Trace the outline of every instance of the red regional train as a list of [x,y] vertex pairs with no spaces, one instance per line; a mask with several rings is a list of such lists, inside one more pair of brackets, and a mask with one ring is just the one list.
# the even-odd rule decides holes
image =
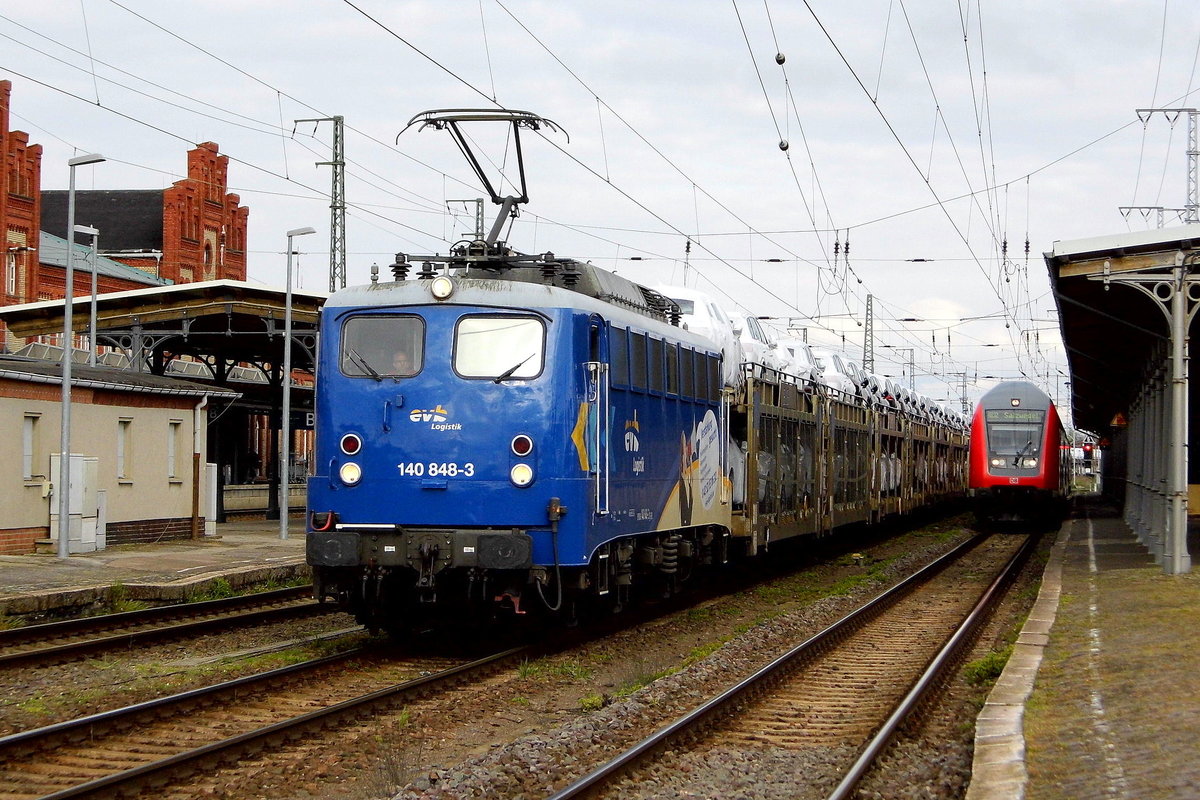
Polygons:
[[1059,522],[1066,511],[1066,500],[1070,487],[1070,463],[1067,437],[1055,406],[1047,394],[1029,382],[1010,381],[995,386],[980,399],[972,418],[969,451],[969,490],[978,520],[983,523],[1011,521]]

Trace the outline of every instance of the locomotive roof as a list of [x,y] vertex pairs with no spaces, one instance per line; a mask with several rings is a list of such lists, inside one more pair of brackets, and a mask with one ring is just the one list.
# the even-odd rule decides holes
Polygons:
[[1021,381],[1008,381],[996,385],[980,398],[979,406],[986,408],[1011,407],[1013,398],[1019,400],[1020,407],[1040,409],[1048,408],[1051,404],[1051,399],[1046,393],[1032,383]]
[[[538,267],[510,268],[500,272],[486,269],[472,268],[451,273],[457,287],[448,304],[503,307],[554,308],[571,308],[599,314],[607,319],[673,337],[714,351],[720,348],[709,339],[671,324],[668,320],[667,306],[656,307],[651,304],[672,303],[657,293],[615,274],[583,263],[572,288],[565,288],[562,276],[546,280]],[[345,288],[331,295],[325,304],[326,314],[338,309],[360,307],[396,307],[437,304],[430,292],[431,278],[417,278],[401,281],[372,283]]]

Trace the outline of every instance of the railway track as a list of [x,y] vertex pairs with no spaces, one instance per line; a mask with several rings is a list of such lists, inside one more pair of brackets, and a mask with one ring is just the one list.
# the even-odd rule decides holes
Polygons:
[[752,675],[553,795],[553,800],[584,797],[645,797],[674,795],[690,786],[722,794],[735,772],[755,785],[758,796],[845,798],[869,769],[899,726],[917,709],[928,691],[937,684],[1033,549],[1034,537],[977,537],[971,540]]
[[334,612],[334,607],[317,603],[311,599],[312,586],[301,586],[222,599],[62,621],[0,631],[0,668],[24,667],[64,662],[103,651],[130,647],[136,644],[203,634],[235,626],[260,624]]
[[514,648],[473,660],[444,657],[397,657],[356,651],[315,660],[160,699],[0,738],[0,800],[33,800],[125,795],[159,789],[223,762],[229,762],[322,727],[340,724],[480,676],[520,660],[528,648]]

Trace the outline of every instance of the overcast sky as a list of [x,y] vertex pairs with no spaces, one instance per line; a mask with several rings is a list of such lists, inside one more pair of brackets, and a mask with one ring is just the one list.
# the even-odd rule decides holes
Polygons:
[[[1056,241],[1155,227],[1158,215],[1122,215],[1118,206],[1182,207],[1186,201],[1187,114],[1136,116],[1135,109],[1194,105],[1200,6],[1180,0],[1008,0],[1002,3],[873,0],[528,2],[524,0],[210,0],[204,3],[133,0],[43,0],[0,10],[0,77],[13,80],[12,124],[44,147],[43,188],[67,188],[66,159],[83,152],[101,152],[110,161],[78,172],[79,188],[162,188],[181,177],[190,145],[213,140],[230,159],[230,187],[250,210],[250,281],[282,285],[286,230],[311,225],[319,233],[300,239],[299,279],[305,289],[328,288],[329,191],[331,127],[293,120],[340,115],[346,120],[348,282],[365,283],[375,262],[385,275],[395,253],[443,253],[472,229],[457,200],[482,197],[482,189],[446,132],[403,127],[422,110],[498,106],[534,112],[562,128],[523,137],[530,202],[504,237],[517,249],[588,259],[645,284],[686,282],[711,292],[723,305],[777,318],[776,327],[861,357],[866,296],[874,295],[876,371],[899,376],[912,347],[920,389],[937,398],[957,398],[964,372],[973,397],[1000,378],[1033,376],[1065,400],[1065,366],[1043,254]],[[493,168],[513,176],[514,153],[501,127],[470,131]]]

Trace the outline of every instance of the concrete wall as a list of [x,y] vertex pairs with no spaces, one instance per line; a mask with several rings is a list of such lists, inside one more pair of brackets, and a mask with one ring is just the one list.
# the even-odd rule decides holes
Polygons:
[[[138,538],[185,538],[190,532],[193,496],[193,440],[195,397],[75,388],[72,394],[71,452],[98,457],[98,490],[107,491],[108,544],[120,544],[125,532]],[[50,508],[58,509],[55,496],[44,497],[44,483],[57,484],[59,475],[50,475],[50,454],[59,452],[61,429],[61,386],[0,379],[0,508],[5,509],[0,524],[0,552],[32,552],[35,539],[48,537]],[[24,475],[30,431],[32,435],[32,476]],[[203,413],[198,452],[206,451]],[[199,497],[206,496],[202,482]],[[200,463],[200,481],[205,473]]]

